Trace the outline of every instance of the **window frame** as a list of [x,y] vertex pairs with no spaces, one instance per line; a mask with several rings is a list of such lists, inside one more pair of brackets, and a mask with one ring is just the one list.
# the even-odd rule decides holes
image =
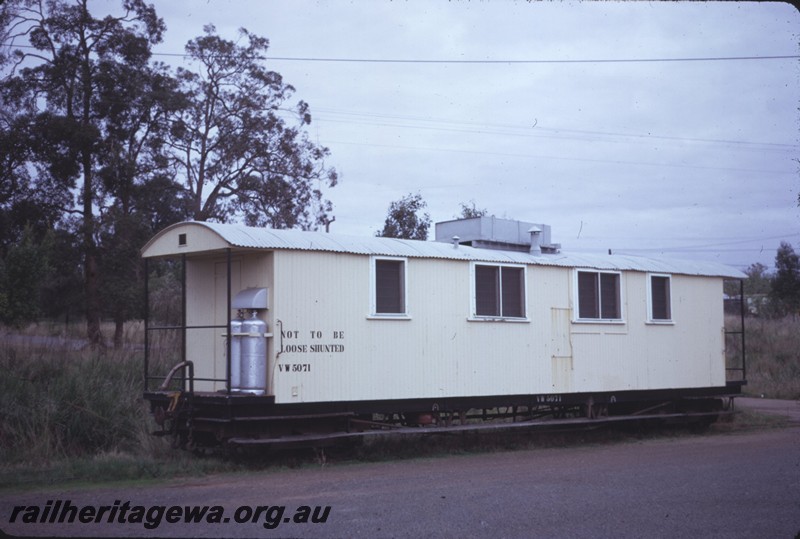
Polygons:
[[[615,270],[602,270],[587,268],[576,268],[573,272],[573,287],[574,291],[573,302],[573,323],[601,324],[626,324],[624,305],[625,304],[623,276],[623,272]],[[579,277],[581,273],[588,273],[597,275],[596,281],[597,285],[597,305],[598,317],[581,317],[580,306],[580,279]],[[618,279],[618,291],[617,298],[618,304],[619,318],[602,318],[602,291],[601,274],[611,275],[616,275]]]
[[[647,303],[647,323],[657,325],[674,325],[674,317],[672,295],[673,286],[671,274],[655,273],[647,273],[646,285]],[[667,281],[667,291],[666,298],[667,304],[668,318],[654,318],[654,308],[652,279],[654,278],[665,278]]]
[[[470,265],[470,314],[468,318],[469,321],[491,321],[514,322],[529,322],[528,313],[527,296],[528,292],[527,273],[527,265],[521,264],[513,264],[473,261]],[[498,286],[498,291],[499,315],[481,315],[477,314],[477,266],[497,268],[499,281]],[[503,316],[503,289],[502,278],[503,268],[509,268],[521,270],[521,289],[520,293],[522,316]]]
[[[368,318],[373,319],[410,319],[408,297],[408,259],[405,257],[373,256],[370,259],[370,308]],[[378,296],[377,292],[378,270],[378,261],[389,261],[401,263],[401,276],[398,282],[402,288],[400,293],[402,304],[402,312],[378,312],[377,307]]]

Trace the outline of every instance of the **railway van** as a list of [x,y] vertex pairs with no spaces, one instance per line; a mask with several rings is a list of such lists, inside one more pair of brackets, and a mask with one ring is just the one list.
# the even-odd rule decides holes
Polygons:
[[[159,232],[142,249],[147,277],[145,336],[145,394],[161,435],[169,436],[177,448],[319,445],[381,433],[432,432],[488,428],[534,428],[540,425],[585,424],[652,418],[710,421],[726,409],[745,383],[744,331],[725,331],[723,282],[745,278],[741,271],[718,263],[605,254],[571,254],[552,241],[549,225],[485,217],[437,223],[434,241],[339,235],[334,233],[260,228],[204,222],[180,222]],[[741,358],[726,359],[726,346],[742,350]]]

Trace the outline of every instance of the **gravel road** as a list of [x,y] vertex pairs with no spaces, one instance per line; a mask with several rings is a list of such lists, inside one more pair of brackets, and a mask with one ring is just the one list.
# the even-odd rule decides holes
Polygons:
[[[42,535],[200,537],[485,537],[497,538],[560,537],[704,537],[793,538],[800,532],[800,402],[739,399],[736,406],[787,415],[793,422],[789,427],[720,435],[703,435],[616,443],[374,463],[337,464],[333,466],[207,477],[153,486],[28,492],[0,495],[0,530],[13,535]],[[111,524],[105,515],[99,523],[24,523],[35,515],[30,506],[51,506],[59,500],[77,507],[116,507]],[[169,523],[166,508],[157,527],[146,529],[147,518],[134,523],[137,505],[152,513],[149,522],[155,524],[159,506],[220,506],[219,523]],[[325,517],[324,507],[330,507],[325,523],[311,521],[318,505],[317,521]],[[9,522],[17,506],[16,523]]]

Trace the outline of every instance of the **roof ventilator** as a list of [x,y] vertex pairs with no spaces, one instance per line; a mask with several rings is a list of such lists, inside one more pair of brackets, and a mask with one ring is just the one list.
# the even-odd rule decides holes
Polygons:
[[541,243],[541,237],[542,229],[535,225],[528,230],[531,239],[529,251],[531,255],[537,256],[542,254]]

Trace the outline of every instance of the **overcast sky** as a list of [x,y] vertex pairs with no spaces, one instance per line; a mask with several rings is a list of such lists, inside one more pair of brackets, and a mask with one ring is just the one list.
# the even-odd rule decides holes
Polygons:
[[[780,241],[788,241],[800,252],[798,105],[800,64],[798,59],[686,60],[799,55],[800,14],[787,3],[675,3],[671,2],[561,3],[424,1],[152,0],[167,26],[165,42],[154,49],[157,54],[181,53],[187,40],[201,34],[203,25],[213,23],[222,37],[235,40],[240,26],[270,39],[268,66],[296,88],[295,97],[311,104],[311,137],[332,150],[328,163],[340,172],[340,185],[325,192],[335,205],[332,232],[371,236],[381,228],[390,202],[410,193],[422,193],[433,221],[452,220],[459,212],[459,203],[472,201],[495,216],[551,224],[553,240],[569,252],[605,252],[717,260],[742,268],[756,261],[771,267]],[[181,59],[165,56],[156,58],[174,65]]]

